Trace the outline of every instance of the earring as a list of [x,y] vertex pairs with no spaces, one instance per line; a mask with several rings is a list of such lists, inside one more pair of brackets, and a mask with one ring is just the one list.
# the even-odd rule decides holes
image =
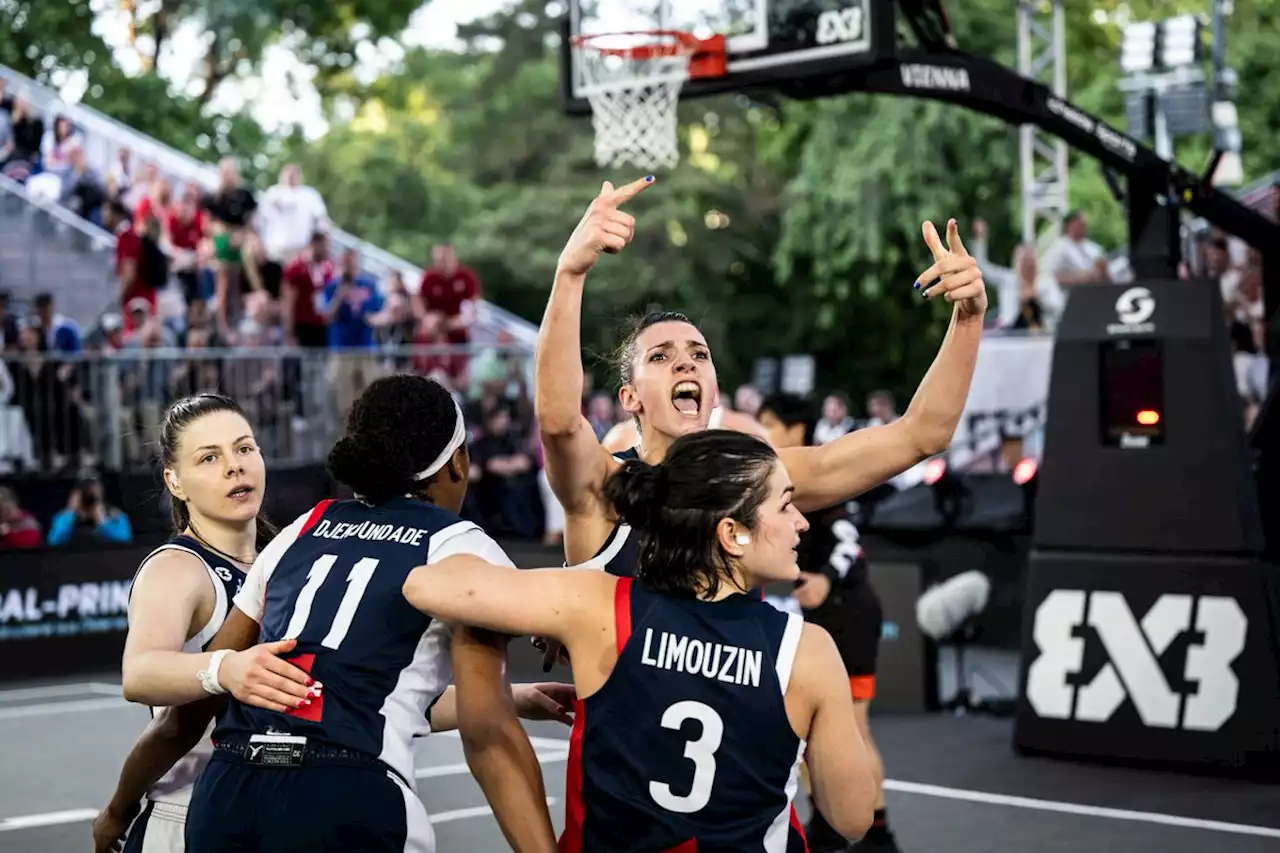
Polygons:
[[737,544],[741,545],[745,545],[749,544],[750,540],[750,536],[743,534],[738,534],[736,539]]

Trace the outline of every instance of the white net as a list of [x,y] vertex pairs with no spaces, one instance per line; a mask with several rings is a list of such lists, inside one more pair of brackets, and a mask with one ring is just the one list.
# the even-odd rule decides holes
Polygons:
[[679,163],[677,109],[681,87],[687,78],[691,50],[674,39],[650,35],[645,42],[660,49],[656,52],[671,54],[637,58],[620,54],[617,50],[600,50],[601,43],[594,39],[578,46],[576,69],[579,80],[579,92],[585,94],[592,108],[595,137],[595,160],[601,168],[631,165],[642,169],[671,168]]

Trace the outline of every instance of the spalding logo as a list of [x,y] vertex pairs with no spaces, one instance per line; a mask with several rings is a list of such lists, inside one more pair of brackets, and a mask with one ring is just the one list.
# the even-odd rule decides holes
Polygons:
[[1149,289],[1145,287],[1133,287],[1121,294],[1115,305],[1115,309],[1121,322],[1127,325],[1135,325],[1143,323],[1149,319],[1154,312],[1155,301]]

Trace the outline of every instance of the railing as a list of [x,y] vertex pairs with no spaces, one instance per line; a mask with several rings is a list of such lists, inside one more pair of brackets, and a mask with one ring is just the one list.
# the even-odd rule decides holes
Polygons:
[[98,313],[115,298],[113,266],[116,237],[54,202],[33,199],[22,185],[0,175],[0,279],[6,288],[28,298],[37,291],[48,290],[58,294],[58,309],[72,315]]
[[114,471],[150,470],[156,461],[156,442],[165,407],[176,399],[197,392],[220,392],[235,398],[245,409],[265,457],[273,464],[309,464],[323,461],[340,431],[351,403],[371,380],[397,372],[455,375],[468,366],[473,376],[528,386],[532,361],[522,348],[432,345],[349,351],[325,351],[291,348],[183,349],[159,348],[88,354],[8,353],[0,360],[0,474],[71,471],[86,465]]
[[[128,148],[137,160],[154,163],[161,174],[180,183],[195,183],[209,190],[217,186],[217,169],[170,147],[89,107],[64,102],[57,93],[9,68],[0,65],[0,76],[8,81],[10,94],[22,94],[50,120],[54,114],[67,115],[85,136],[84,152],[88,163],[105,175],[111,170],[120,148]],[[384,282],[392,270],[400,271],[410,289],[416,288],[423,272],[421,268],[334,226],[330,233],[331,243],[340,250],[351,249],[358,253],[366,270]],[[484,343],[485,332],[507,331],[523,349],[531,351],[536,341],[537,327],[522,318],[488,302],[481,302],[478,313],[479,342]]]

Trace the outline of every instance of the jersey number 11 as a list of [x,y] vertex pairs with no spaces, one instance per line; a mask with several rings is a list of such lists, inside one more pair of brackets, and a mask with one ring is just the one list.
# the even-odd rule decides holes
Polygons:
[[[379,561],[373,558],[363,558],[357,561],[346,578],[347,586],[336,612],[330,629],[321,642],[322,647],[337,650],[348,633],[356,611]],[[306,583],[300,590],[284,637],[300,638],[302,631],[306,628],[317,592],[324,583],[338,559],[337,555],[327,554],[318,558],[309,570]]]

